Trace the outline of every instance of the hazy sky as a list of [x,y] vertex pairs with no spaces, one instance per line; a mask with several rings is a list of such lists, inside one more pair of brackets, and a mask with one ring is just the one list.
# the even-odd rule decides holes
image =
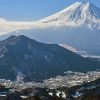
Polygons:
[[40,19],[48,16],[52,14],[65,8],[75,2],[80,1],[88,1],[92,3],[98,7],[100,8],[100,0],[0,0],[0,18],[4,18],[8,20],[17,20],[22,21],[20,20],[25,21],[31,21]]

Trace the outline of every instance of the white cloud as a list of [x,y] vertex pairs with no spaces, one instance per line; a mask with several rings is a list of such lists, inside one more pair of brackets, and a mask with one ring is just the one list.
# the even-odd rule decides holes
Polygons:
[[4,18],[0,18],[0,22],[6,22],[6,20]]
[[9,32],[16,31],[22,29],[29,29],[33,27],[34,27],[34,22],[22,22],[12,21],[8,21],[3,18],[0,18],[0,37],[2,35],[9,34]]

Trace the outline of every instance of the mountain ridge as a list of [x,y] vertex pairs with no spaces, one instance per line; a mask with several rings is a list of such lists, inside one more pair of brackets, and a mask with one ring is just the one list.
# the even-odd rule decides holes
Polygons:
[[42,81],[43,79],[47,79],[51,77],[54,77],[58,75],[64,75],[64,72],[70,70],[74,71],[78,71],[85,72],[94,70],[99,69],[100,62],[98,60],[94,59],[86,58],[82,57],[79,55],[56,44],[47,44],[38,42],[27,37],[23,35],[19,36],[12,36],[6,39],[7,40],[0,41],[0,79],[8,79],[15,80],[16,78],[23,77],[24,80],[27,81]]

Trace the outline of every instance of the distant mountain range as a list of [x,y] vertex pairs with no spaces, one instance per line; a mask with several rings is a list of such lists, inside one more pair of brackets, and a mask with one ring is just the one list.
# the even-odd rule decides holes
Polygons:
[[23,35],[19,35],[21,36],[12,36],[2,41],[0,41],[0,79],[4,78],[5,79],[9,79],[14,80],[19,79],[23,79],[26,81],[34,80],[37,81],[42,81],[43,79],[47,79],[51,77],[54,77],[58,75],[64,75],[64,71],[65,72],[69,70],[74,71],[79,71],[83,72],[90,71],[94,70],[99,69],[100,65],[100,61],[98,59],[86,58],[83,57],[69,50],[64,48],[59,45],[55,44],[46,44],[38,42],[27,37]]
[[[35,39],[41,42],[48,43],[53,43],[67,45],[71,46],[75,48],[79,51],[85,51],[87,55],[100,56],[100,8],[97,7],[91,3],[87,2],[77,2],[59,12],[50,16],[35,22],[26,23],[10,22],[2,22],[0,28],[1,28],[0,39],[6,39],[4,38],[13,35],[25,35],[33,39]],[[3,30],[3,34],[2,32]]]

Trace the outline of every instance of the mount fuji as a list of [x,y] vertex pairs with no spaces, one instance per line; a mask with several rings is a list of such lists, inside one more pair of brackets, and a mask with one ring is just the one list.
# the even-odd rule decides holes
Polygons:
[[[68,47],[70,46],[73,47],[79,51],[81,51],[81,53],[85,52],[85,54],[96,56],[100,56],[100,8],[97,7],[91,3],[87,2],[77,2],[59,12],[50,16],[35,22],[32,22],[31,27],[27,27],[20,29],[14,30],[14,28],[12,33],[12,31],[8,33],[7,34],[9,35],[3,34],[0,38],[1,39],[2,39],[9,36],[10,35],[25,35],[29,37],[37,40],[41,42],[48,43],[54,43],[59,44],[62,46]],[[69,45],[69,46],[65,46],[65,45]]]
[[100,9],[98,8],[94,5],[88,2],[77,2],[75,3],[63,10],[53,15],[48,17],[41,20],[40,21],[40,22],[47,23],[55,23],[59,25],[62,25],[60,24],[73,27],[78,27],[82,25],[87,26],[91,29],[100,29]]

